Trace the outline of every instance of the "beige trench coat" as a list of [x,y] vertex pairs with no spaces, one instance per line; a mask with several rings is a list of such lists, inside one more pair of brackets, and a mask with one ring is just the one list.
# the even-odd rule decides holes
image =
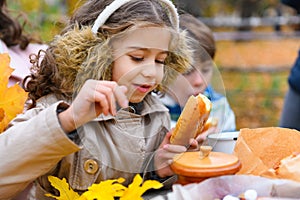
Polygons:
[[50,192],[57,195],[52,189],[47,179],[48,175],[53,175],[60,178],[65,177],[72,188],[77,191],[84,191],[92,184],[102,180],[121,177],[125,178],[128,184],[137,173],[145,173],[150,170],[150,164],[151,157],[162,141],[170,125],[170,120],[168,111],[156,97],[149,95],[144,99],[144,107],[140,115],[129,112],[127,108],[119,110],[116,116],[100,116],[96,119],[77,129],[78,136],[74,141],[70,140],[60,127],[56,112],[58,106],[65,106],[65,103],[57,100],[54,96],[48,95],[39,101],[36,108],[30,110],[14,119],[9,129],[0,135],[0,199],[10,199],[25,188],[29,183],[35,180],[35,199],[48,199],[43,195]]

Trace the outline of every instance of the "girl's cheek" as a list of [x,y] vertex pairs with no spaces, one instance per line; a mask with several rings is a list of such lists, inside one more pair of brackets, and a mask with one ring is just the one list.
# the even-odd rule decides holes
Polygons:
[[164,73],[164,68],[162,68],[162,69],[158,71],[157,76],[156,78],[158,83],[161,83],[165,74]]

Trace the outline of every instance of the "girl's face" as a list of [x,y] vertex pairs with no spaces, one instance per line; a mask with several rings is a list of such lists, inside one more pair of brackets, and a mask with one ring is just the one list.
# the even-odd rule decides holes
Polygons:
[[164,63],[168,53],[168,49],[171,38],[170,32],[166,29],[154,27],[147,27],[134,30],[121,39],[118,39],[112,42],[114,53],[114,61],[112,71],[112,80],[117,82],[120,85],[125,85],[128,89],[127,96],[130,102],[137,103],[143,100],[143,98],[160,84],[163,78],[164,72]]

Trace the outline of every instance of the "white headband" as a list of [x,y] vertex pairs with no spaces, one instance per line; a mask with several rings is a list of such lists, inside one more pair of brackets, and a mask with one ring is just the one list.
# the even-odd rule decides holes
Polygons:
[[[99,27],[101,27],[106,21],[110,16],[113,13],[123,5],[130,1],[131,0],[114,0],[111,4],[106,7],[98,16],[92,28],[92,32],[96,34],[98,31]],[[177,10],[174,5],[170,0],[159,0],[162,2],[166,4],[169,9],[168,10],[170,11],[171,15],[171,20],[173,24],[174,24],[178,32],[179,28],[179,17],[177,11]]]

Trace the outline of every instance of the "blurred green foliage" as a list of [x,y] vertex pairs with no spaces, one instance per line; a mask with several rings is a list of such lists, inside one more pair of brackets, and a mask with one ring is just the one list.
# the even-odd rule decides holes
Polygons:
[[14,16],[18,18],[21,23],[26,23],[25,29],[28,34],[32,34],[40,36],[41,39],[46,42],[52,39],[54,35],[58,33],[64,26],[68,18],[73,11],[83,0],[38,0],[40,1],[34,0],[11,0],[7,1],[9,9]]
[[252,128],[272,126],[278,126],[280,116],[282,108],[284,97],[288,88],[287,79],[290,70],[261,72],[255,71],[242,71],[237,69],[233,71],[221,70],[222,77],[226,88],[226,95],[233,110],[236,116],[237,129],[248,127],[248,128]]

